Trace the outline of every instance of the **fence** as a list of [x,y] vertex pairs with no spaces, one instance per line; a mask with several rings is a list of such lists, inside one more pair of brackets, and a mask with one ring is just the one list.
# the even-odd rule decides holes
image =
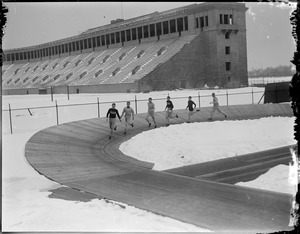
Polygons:
[[[111,106],[111,96],[109,96],[109,101],[101,101],[99,97],[92,97],[96,99],[91,102],[68,104],[59,104],[57,100],[53,101],[51,105],[16,108],[13,108],[9,102],[8,109],[3,109],[2,112],[3,124],[2,128],[4,133],[22,132],[37,129],[39,129],[68,122],[92,118],[106,117],[106,112]],[[209,90],[201,91],[206,94],[200,94],[200,90],[193,93],[182,92],[176,93],[178,96],[171,92],[171,99],[174,105],[174,111],[181,109],[185,109],[187,105],[187,97],[191,96],[198,108],[211,106],[212,97],[210,93],[215,92],[219,100],[220,106],[229,105],[254,104],[258,104],[263,102],[264,90],[256,91],[252,90],[249,92],[239,92],[239,90],[233,90],[230,94],[228,90],[215,91]],[[149,94],[143,94],[141,98],[131,94],[131,98],[125,97],[120,100],[114,100],[120,113],[120,115],[127,101],[130,101],[135,113],[146,113],[148,98],[144,97]],[[170,93],[164,93],[156,94],[152,93],[151,96],[156,107],[156,111],[162,111],[165,109],[166,101],[166,96],[170,94]],[[122,103],[124,106],[120,105]]]
[[293,76],[287,76],[285,77],[254,77],[248,78],[248,82],[249,86],[252,86],[259,85],[263,86],[270,83],[287,82],[291,81],[292,77]]

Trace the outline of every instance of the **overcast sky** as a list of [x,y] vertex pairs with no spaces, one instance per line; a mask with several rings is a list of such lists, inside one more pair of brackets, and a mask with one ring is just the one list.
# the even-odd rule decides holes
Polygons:
[[[8,8],[7,23],[4,29],[3,50],[24,47],[41,44],[52,41],[76,35],[91,28],[109,24],[112,19],[121,18],[127,19],[155,12],[156,11],[162,11],[195,3],[196,2],[92,2],[43,2],[37,3],[33,2],[21,3],[7,2],[3,4]],[[295,7],[284,3],[246,3],[246,6],[250,9],[246,12],[247,36],[248,69],[270,67],[268,66],[289,65],[295,50],[295,44],[291,34],[291,25],[289,20],[290,14]]]

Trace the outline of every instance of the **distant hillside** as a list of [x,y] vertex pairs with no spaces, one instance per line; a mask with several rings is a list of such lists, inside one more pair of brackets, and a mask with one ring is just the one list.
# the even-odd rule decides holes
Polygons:
[[288,66],[284,66],[280,65],[282,66],[272,67],[268,67],[264,69],[254,69],[250,71],[248,71],[248,77],[277,77],[290,76],[294,75],[294,73],[296,72],[292,71],[292,65]]

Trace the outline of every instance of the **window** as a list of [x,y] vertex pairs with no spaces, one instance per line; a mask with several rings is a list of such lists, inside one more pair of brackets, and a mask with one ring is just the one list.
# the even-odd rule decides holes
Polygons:
[[223,16],[224,15],[220,14],[220,24],[223,24]]
[[150,24],[150,37],[154,37],[155,35],[155,25],[154,24]]
[[88,38],[88,48],[92,48],[91,38]]
[[199,18],[195,18],[196,26],[196,28],[199,28]]
[[61,45],[61,50],[63,54],[64,52],[64,48],[65,50],[64,45],[65,44]]
[[[178,18],[177,21],[177,31],[179,32],[183,31],[183,18]],[[198,22],[198,17],[197,20]]]
[[116,43],[120,43],[120,32],[116,32]]
[[225,54],[230,54],[230,48],[231,47],[227,46],[225,48]]
[[132,40],[136,40],[137,38],[136,28],[133,28],[132,31]]
[[184,18],[184,23],[185,29],[187,32],[188,28],[188,18],[186,15]]
[[203,28],[204,26],[204,17],[200,17],[200,27]]
[[115,33],[111,33],[110,36],[111,34],[111,44],[115,44]]
[[224,17],[224,24],[229,24],[229,15],[225,14]]
[[233,23],[233,15],[229,15],[229,24],[232,25]]
[[125,42],[125,31],[121,31],[121,42]]
[[169,32],[169,30],[168,21],[164,21],[163,24],[163,34],[168,34]]
[[100,47],[100,36],[98,36],[96,37],[97,47]]
[[110,35],[108,34],[106,34],[106,44],[109,45],[110,43]]
[[161,23],[156,23],[156,35],[161,35],[162,33],[161,27]]
[[205,16],[205,26],[208,26],[208,16]]
[[142,27],[138,27],[138,39],[139,39],[143,38],[142,31]]
[[227,31],[225,34],[225,39],[230,39],[230,32]]
[[148,38],[149,36],[149,32],[148,25],[144,26],[143,25],[144,33],[144,38]]
[[80,45],[79,41],[76,41],[76,48],[77,52],[79,49],[79,45]]
[[87,43],[87,39],[84,39],[84,49],[87,49],[88,47]]
[[101,37],[101,44],[102,46],[105,45],[105,36],[103,34]]
[[226,62],[226,71],[230,71],[231,69],[231,62]]
[[83,40],[81,40],[80,43],[80,48],[82,51],[83,47]]
[[170,33],[172,33],[176,32],[176,24],[175,19],[171,20],[170,21]]
[[126,39],[127,41],[131,41],[131,33],[129,28],[127,31],[126,29]]
[[93,48],[96,47],[96,38],[94,36],[92,39],[92,46]]

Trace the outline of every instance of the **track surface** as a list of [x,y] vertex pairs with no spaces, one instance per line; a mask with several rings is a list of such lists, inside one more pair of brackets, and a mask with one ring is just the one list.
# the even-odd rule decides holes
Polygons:
[[[235,183],[237,176],[247,176],[249,170],[263,171],[267,168],[259,166],[260,164],[272,166],[287,162],[292,159],[285,153],[277,158],[276,153],[272,152],[261,158],[250,155],[246,156],[234,163],[221,161],[170,170],[161,172],[151,170],[153,164],[136,160],[123,154],[118,149],[120,143],[142,131],[149,130],[144,118],[146,114],[138,114],[135,118],[135,126],[124,138],[123,129],[118,128],[116,135],[110,142],[107,137],[109,133],[107,123],[101,118],[68,123],[48,128],[37,133],[27,142],[25,152],[28,161],[38,172],[55,181],[74,189],[85,191],[87,195],[81,195],[82,199],[88,200],[94,197],[105,198],[124,203],[159,214],[215,231],[243,231],[266,232],[282,230],[291,230],[288,226],[292,199],[291,195],[231,185],[230,183]],[[272,115],[292,116],[289,105],[259,105],[239,106],[224,108],[227,113],[235,113],[235,115],[229,116],[228,119],[241,119],[243,110],[247,108],[246,118],[255,118]],[[199,122],[208,118],[210,108],[204,108],[193,116],[193,120]],[[165,123],[163,111],[156,114],[158,125],[161,126]],[[176,111],[182,118],[187,116],[186,110]],[[172,119],[170,123],[182,123],[184,118]],[[71,195],[76,197],[76,191]],[[272,163],[268,164],[270,158]],[[253,109],[251,113],[248,109]],[[286,148],[282,150],[286,152]]]

